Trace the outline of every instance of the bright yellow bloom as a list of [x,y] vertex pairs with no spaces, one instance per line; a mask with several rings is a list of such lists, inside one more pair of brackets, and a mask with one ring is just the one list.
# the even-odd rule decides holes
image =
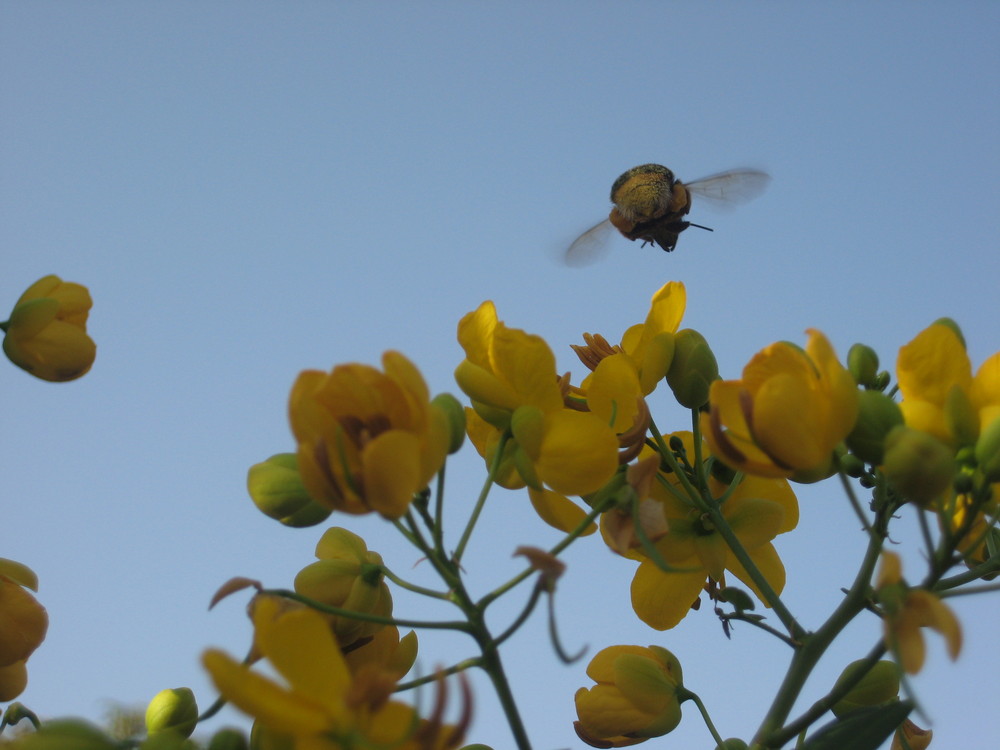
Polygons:
[[96,356],[96,346],[86,333],[86,322],[92,302],[87,288],[81,285],[62,281],[58,276],[50,275],[37,281],[22,294],[15,305],[9,320],[2,326],[6,333],[3,342],[3,350],[14,364],[41,379],[53,382],[70,381],[83,375],[91,368]]
[[292,431],[298,443],[299,470],[306,489],[316,501],[332,509],[359,515],[374,511],[392,520],[404,515],[414,494],[423,489],[442,466],[450,443],[449,419],[443,409],[431,403],[427,387],[417,368],[399,352],[388,351],[382,357],[384,372],[363,364],[338,365],[329,373],[312,370],[302,371],[292,389],[289,408]]
[[671,363],[673,352],[673,336],[678,330],[686,308],[686,290],[682,282],[669,282],[653,295],[650,309],[644,323],[630,327],[622,337],[621,348],[635,364],[642,386],[643,395],[648,395],[666,375]]
[[932,435],[952,446],[971,444],[981,431],[1000,418],[1000,352],[992,354],[973,376],[971,363],[960,335],[951,326],[935,322],[900,349],[897,361],[897,377],[902,400],[900,405],[907,425]]
[[[698,510],[667,490],[658,481],[651,485],[650,496],[662,505],[668,531],[653,544],[666,564],[680,570],[668,572],[662,570],[639,549],[633,550],[628,556],[641,561],[631,584],[632,608],[645,623],[658,630],[670,629],[681,621],[700,594],[707,580],[721,582],[727,570],[760,596],[759,590],[710,521]],[[785,570],[771,541],[779,534],[795,528],[799,518],[797,500],[787,481],[745,477],[723,504],[722,513],[751,559],[777,594],[782,591],[785,581]],[[709,489],[713,497],[721,497],[729,487],[710,477]],[[694,456],[692,436],[686,433],[677,433],[683,440],[689,456]],[[673,486],[680,487],[674,474],[660,475]]]
[[929,627],[937,631],[945,638],[950,658],[954,660],[961,650],[962,640],[961,627],[953,612],[934,594],[927,590],[910,588],[902,581],[900,557],[892,552],[883,550],[880,570],[876,584],[876,595],[884,610],[883,619],[885,644],[896,654],[903,669],[910,674],[916,674],[922,667],[925,657],[925,646],[921,628]]
[[675,729],[682,717],[676,689],[682,686],[682,669],[675,655],[660,647],[614,646],[604,649],[594,656],[587,669],[587,675],[597,683],[593,688],[580,688],[574,696],[579,719],[574,725],[579,737],[594,747],[622,747],[637,744],[649,738],[661,736]]
[[208,650],[203,656],[203,663],[221,695],[269,730],[293,737],[296,750],[351,750],[364,747],[390,747],[396,750],[444,750],[460,746],[468,716],[463,716],[462,725],[455,727],[442,724],[439,719],[422,720],[413,708],[403,703],[387,700],[395,684],[392,680],[354,679],[324,618],[311,609],[295,609],[279,613],[280,603],[262,596],[254,610],[255,636],[258,647],[286,684],[280,684],[250,669],[219,650]]
[[460,321],[457,336],[467,356],[455,371],[456,380],[473,404],[467,415],[469,437],[490,466],[503,439],[507,439],[496,481],[507,489],[528,486],[533,504],[545,521],[567,532],[578,524],[585,514],[563,496],[593,493],[608,482],[618,467],[618,443],[614,430],[598,415],[566,408],[555,368],[555,357],[542,338],[508,327],[498,319],[493,303],[488,301]]
[[858,391],[852,376],[839,362],[831,345],[821,332],[810,329],[805,351],[787,342],[774,343],[755,355],[743,370],[742,380],[713,382],[710,391],[710,414],[702,414],[702,429],[715,455],[733,467],[756,476],[813,479],[829,474],[834,450],[853,428],[858,410]]

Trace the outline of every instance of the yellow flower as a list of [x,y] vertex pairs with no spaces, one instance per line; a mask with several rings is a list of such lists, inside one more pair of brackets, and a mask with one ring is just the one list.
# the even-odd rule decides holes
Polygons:
[[14,364],[41,379],[53,382],[69,381],[84,375],[91,367],[96,357],[96,346],[86,333],[86,322],[92,303],[87,287],[63,281],[57,276],[49,275],[37,281],[23,293],[16,303],[8,321],[0,325],[5,332],[3,343],[4,352]]
[[839,362],[831,345],[821,332],[810,329],[805,351],[784,341],[772,344],[754,356],[744,369],[742,380],[713,382],[710,391],[710,413],[702,415],[702,429],[714,454],[728,464],[747,473],[767,477],[792,477],[807,480],[829,475],[834,450],[853,428],[858,410],[858,391],[852,376]]
[[542,338],[508,327],[498,319],[493,303],[488,301],[460,321],[457,336],[467,356],[455,370],[456,381],[472,402],[467,421],[469,438],[491,466],[502,441],[505,445],[496,482],[510,489],[529,486],[529,494],[542,519],[566,532],[578,525],[585,513],[563,496],[595,493],[611,478],[618,466],[618,442],[614,431],[599,415],[566,408],[555,366],[555,357]]
[[[700,594],[707,580],[722,581],[727,570],[760,596],[759,590],[712,524],[699,510],[684,502],[657,482],[653,482],[650,495],[662,505],[668,531],[653,544],[665,563],[679,570],[668,572],[662,570],[639,549],[632,550],[628,556],[641,561],[631,584],[632,608],[643,622],[658,630],[670,629],[681,621]],[[722,513],[751,559],[777,593],[781,593],[785,580],[785,570],[771,542],[778,534],[788,532],[798,524],[797,499],[786,481],[746,477],[722,504]],[[709,489],[713,497],[721,497],[729,487],[710,477]],[[694,456],[691,433],[677,433],[682,437],[689,456]],[[668,483],[679,486],[674,474],[660,475]]]
[[981,431],[1000,418],[1000,352],[992,354],[973,376],[971,364],[961,337],[951,325],[935,322],[900,349],[897,361],[897,378],[902,399],[900,406],[908,426],[928,433],[953,446],[972,444]]
[[637,744],[649,738],[661,736],[674,730],[682,718],[677,692],[682,685],[682,669],[675,655],[660,647],[613,646],[604,649],[594,656],[587,669],[587,675],[597,683],[593,688],[580,688],[574,696],[579,719],[574,725],[579,737],[594,747],[621,747]]
[[900,557],[892,552],[883,550],[881,565],[876,584],[876,595],[884,610],[883,619],[885,644],[896,654],[903,669],[910,674],[916,674],[922,667],[925,657],[925,646],[921,628],[929,627],[937,631],[945,638],[950,659],[957,659],[962,643],[961,627],[953,612],[934,594],[927,590],[910,588],[902,581]]
[[414,494],[423,489],[443,465],[450,441],[449,420],[443,409],[431,403],[425,381],[412,363],[399,352],[388,351],[382,357],[384,372],[363,364],[338,365],[329,374],[314,370],[302,371],[292,389],[289,408],[292,431],[298,443],[298,466],[306,489],[316,501],[332,509],[359,515],[374,511],[391,520],[404,515]]
[[[27,659],[44,640],[48,624],[48,617],[46,611],[24,587],[24,583],[31,583],[15,572],[14,566],[23,567],[12,561],[0,559],[0,666],[7,666]],[[16,578],[6,573],[13,572]]]
[[[389,616],[392,611],[392,597],[385,582],[381,555],[368,550],[362,538],[343,528],[333,527],[326,531],[317,544],[316,553],[318,560],[299,571],[294,580],[294,587],[297,593],[327,605],[362,613]],[[384,626],[380,624],[347,617],[329,616],[331,627],[338,640],[347,647],[363,638],[370,638]]]
[[933,731],[929,729],[923,729],[907,718],[895,733],[890,750],[925,750],[930,745],[933,735]]
[[260,650],[286,684],[281,684],[252,670],[219,650],[207,650],[203,656],[203,663],[220,694],[271,732],[292,736],[297,750],[347,750],[364,747],[390,747],[396,750],[444,750],[460,746],[468,719],[467,710],[459,726],[444,725],[437,716],[431,720],[422,720],[411,706],[387,699],[395,686],[392,680],[354,679],[324,618],[311,609],[295,609],[279,612],[280,604],[269,597],[261,597],[254,610],[255,636]]

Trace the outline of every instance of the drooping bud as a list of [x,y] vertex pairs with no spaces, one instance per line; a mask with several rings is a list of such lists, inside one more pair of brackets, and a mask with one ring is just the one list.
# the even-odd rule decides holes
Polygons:
[[443,393],[436,396],[431,402],[432,408],[440,409],[447,417],[450,438],[448,449],[448,454],[454,454],[462,447],[466,434],[466,422],[465,407],[452,395],[448,393]]
[[884,456],[884,446],[886,437],[893,428],[904,423],[904,417],[897,403],[879,391],[867,390],[859,392],[859,408],[858,417],[854,427],[846,439],[847,445],[854,454],[865,462],[876,465],[881,464]]
[[955,463],[952,451],[937,439],[927,433],[901,425],[894,428],[886,438],[883,471],[894,487],[905,497],[923,506],[940,496],[951,484],[955,471]]
[[[831,708],[836,716],[841,717],[859,708],[881,705],[897,699],[900,685],[899,670],[893,661],[881,660],[874,665],[849,691],[845,696]],[[864,668],[865,660],[861,659],[851,663],[842,672],[835,685],[835,689],[856,676],[858,671]]]
[[299,528],[313,526],[323,522],[333,511],[316,503],[305,489],[299,472],[297,454],[283,453],[272,456],[265,461],[254,465],[248,470],[247,487],[252,500],[261,512],[287,526]]
[[196,727],[199,712],[193,692],[190,688],[182,687],[162,690],[148,704],[145,715],[145,723],[148,735],[152,735],[170,731],[181,737],[189,737]]
[[694,329],[685,329],[678,332],[674,338],[675,348],[672,361],[667,374],[667,381],[678,402],[687,408],[696,409],[707,403],[711,383],[719,378],[718,364],[713,352],[704,337]]
[[866,388],[873,388],[876,383],[879,361],[877,353],[870,347],[856,342],[850,349],[847,356],[848,369],[857,384]]

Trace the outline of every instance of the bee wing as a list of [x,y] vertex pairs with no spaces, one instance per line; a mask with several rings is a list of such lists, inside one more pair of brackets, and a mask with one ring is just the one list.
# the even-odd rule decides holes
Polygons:
[[707,199],[706,204],[710,204],[718,208],[727,209],[754,199],[764,192],[771,179],[767,173],[753,169],[736,169],[712,175],[690,182],[683,183],[689,191],[703,199]]
[[564,263],[569,266],[580,267],[592,264],[605,255],[611,246],[611,240],[616,231],[609,219],[601,222],[592,227],[578,237],[566,250],[563,259]]

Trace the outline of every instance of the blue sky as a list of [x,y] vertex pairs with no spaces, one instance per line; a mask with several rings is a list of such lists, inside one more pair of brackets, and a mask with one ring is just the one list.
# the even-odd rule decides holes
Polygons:
[[[774,340],[803,341],[806,327],[823,329],[843,356],[855,340],[874,346],[891,369],[899,346],[940,315],[960,321],[975,365],[997,349],[1000,218],[996,210],[1000,7],[993,3],[712,4],[557,2],[541,4],[1,2],[0,7],[0,304],[11,305],[27,285],[49,272],[88,285],[95,300],[90,325],[99,355],[91,374],[69,385],[51,386],[8,366],[0,376],[5,400],[0,466],[5,484],[0,554],[34,567],[51,620],[48,639],[30,661],[30,685],[21,700],[41,714],[100,716],[108,701],[142,704],[162,688],[189,684],[206,706],[213,699],[197,658],[208,644],[243,652],[250,630],[236,598],[207,613],[211,592],[231,575],[248,575],[282,587],[308,562],[323,527],[289,531],[258,514],[244,492],[247,466],[293,447],[285,416],[287,391],[299,370],[350,361],[376,363],[384,349],[399,348],[418,364],[434,391],[456,390],[450,375],[462,356],[454,336],[457,320],[485,299],[494,299],[503,320],[547,338],[563,369],[583,374],[568,347],[586,330],[613,338],[645,316],[651,294],[669,279],[685,282],[690,300],[684,322],[707,336],[725,377],[735,377],[750,355]],[[589,539],[571,550],[558,604],[566,647],[657,643],[679,654],[689,687],[702,695],[724,735],[750,735],[780,677],[786,653],[746,627],[726,642],[707,608],[664,634],[638,623],[627,603],[632,566]],[[716,232],[687,232],[672,255],[619,238],[606,261],[580,270],[562,266],[557,255],[578,233],[607,216],[610,183],[625,169],[648,161],[666,164],[683,180],[739,166],[765,168],[774,178],[766,194],[734,213],[719,215],[695,205],[690,218]],[[941,747],[966,747],[986,733],[992,704],[985,693],[996,674],[996,601],[964,598],[953,603],[966,628],[966,652],[954,666],[933,636],[928,665],[915,682]],[[838,489],[822,485],[801,489],[802,522],[777,545],[789,571],[787,601],[816,625],[849,582],[863,540]],[[509,668],[536,748],[574,748],[572,692],[586,683],[583,663],[564,668],[550,651],[541,617],[510,642]],[[485,592],[521,569],[509,556],[517,544],[552,545],[559,537],[535,519],[524,496],[493,496],[466,561],[472,585]],[[362,534],[394,569],[421,576],[414,553],[377,519],[330,519]],[[861,620],[821,667],[812,699],[876,638],[878,622]],[[448,471],[457,521],[471,505],[483,475],[477,457],[465,454]],[[478,680],[475,741],[508,746],[489,688]],[[473,644],[421,635],[423,669],[470,654]],[[691,710],[676,734],[650,747],[711,747],[709,735]],[[661,427],[684,428],[686,417],[663,400],[652,405]],[[916,571],[915,526],[903,522],[897,540]],[[434,616],[423,602],[398,596],[396,614]]]

